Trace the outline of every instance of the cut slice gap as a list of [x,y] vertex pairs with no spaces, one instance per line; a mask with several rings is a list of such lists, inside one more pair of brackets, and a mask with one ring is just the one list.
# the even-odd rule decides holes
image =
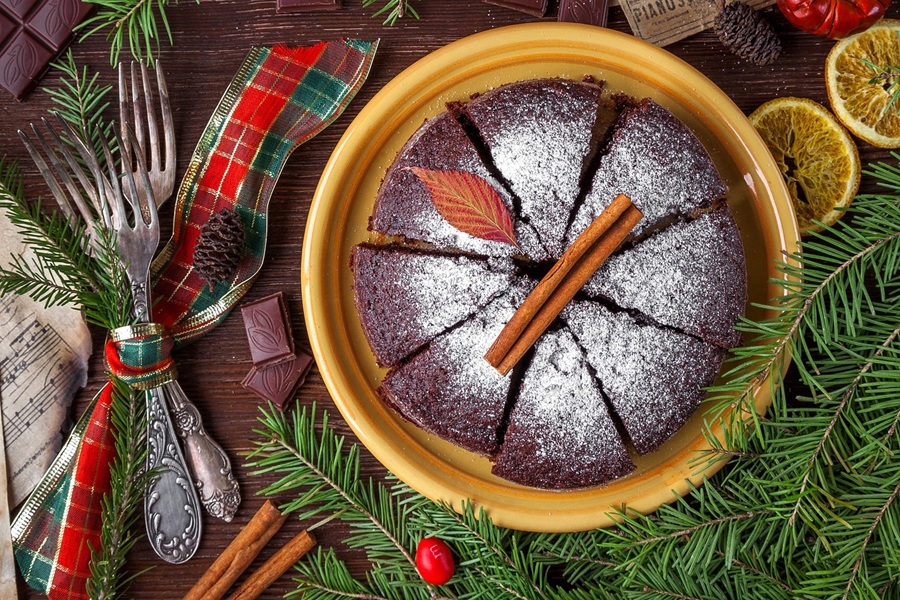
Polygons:
[[[604,83],[563,79],[543,79],[509,83],[475,96],[467,103],[454,103],[453,112],[498,179],[516,200],[517,212],[520,220],[533,226],[550,258],[558,258],[564,252],[566,226],[571,217],[572,207],[582,192],[581,184],[597,149],[599,136],[596,130]],[[539,174],[549,170],[556,175],[551,179],[542,178]],[[530,99],[526,105],[520,101],[524,94]]]
[[515,276],[514,263],[508,259],[479,258],[413,249],[405,246],[364,244],[354,246],[351,255],[351,267],[354,277],[354,300],[365,335],[379,365],[388,366],[396,364],[436,337],[482,308],[507,289]]
[[638,323],[625,312],[613,313],[597,302],[572,302],[561,315],[582,348],[611,405],[619,416],[633,443],[635,450],[642,455],[656,450],[682,427],[693,414],[705,396],[705,388],[715,380],[725,356],[724,349],[672,331]]
[[532,287],[531,283],[518,279],[509,289],[459,325],[433,340],[416,354],[389,371],[378,390],[381,400],[408,421],[430,433],[475,453],[491,456],[497,452],[497,433],[505,415],[512,378],[503,377],[484,360],[482,356]]

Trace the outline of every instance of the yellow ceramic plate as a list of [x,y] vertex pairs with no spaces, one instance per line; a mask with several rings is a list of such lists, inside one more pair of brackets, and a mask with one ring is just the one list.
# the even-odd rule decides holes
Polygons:
[[[781,291],[767,280],[777,276],[772,261],[796,249],[797,227],[782,179],[765,146],[741,112],[725,94],[696,70],[667,52],[623,34],[599,28],[569,24],[536,23],[498,29],[467,37],[428,55],[398,75],[375,96],[347,129],[325,168],[312,203],[304,241],[301,276],[303,307],[313,351],[322,375],[338,409],[364,445],[394,474],[424,495],[458,505],[467,497],[485,508],[498,525],[527,530],[571,531],[609,525],[611,509],[623,506],[646,513],[688,491],[688,481],[699,483],[704,474],[696,473],[688,462],[705,443],[700,433],[702,415],[698,415],[658,451],[639,460],[636,473],[605,487],[559,492],[525,488],[491,476],[489,461],[438,439],[403,421],[379,401],[375,392],[385,372],[376,366],[354,308],[349,257],[352,246],[371,237],[366,228],[379,184],[398,151],[426,118],[442,111],[446,101],[467,99],[470,95],[513,81],[542,77],[564,77],[581,80],[586,74],[607,82],[608,87],[639,97],[650,96],[686,122],[709,150],[729,188],[728,202],[734,209],[746,249],[751,302],[764,302]],[[762,391],[756,401],[763,408],[772,400]],[[766,316],[748,305],[750,318]]]

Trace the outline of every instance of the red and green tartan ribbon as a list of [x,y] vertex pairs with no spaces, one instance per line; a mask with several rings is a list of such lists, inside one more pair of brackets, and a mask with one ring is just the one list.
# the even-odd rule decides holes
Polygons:
[[[175,374],[168,353],[216,327],[249,289],[262,267],[266,243],[269,198],[288,156],[298,146],[316,135],[341,114],[366,79],[378,42],[340,40],[299,48],[253,48],[224,94],[196,148],[177,195],[173,235],[152,265],[155,325],[114,334],[106,350],[110,369],[139,387]],[[24,504],[12,526],[16,559],[28,584],[54,598],[86,599],[91,550],[100,548],[101,500],[110,483],[109,465],[114,453],[108,415],[112,395],[107,385],[84,414],[40,485]],[[192,257],[202,225],[221,208],[232,208],[242,219],[246,233],[243,258],[233,278],[209,288],[193,270]]]

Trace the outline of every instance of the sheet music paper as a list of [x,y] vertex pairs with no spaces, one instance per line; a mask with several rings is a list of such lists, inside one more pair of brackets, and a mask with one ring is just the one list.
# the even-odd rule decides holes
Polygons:
[[[0,453],[0,598],[7,600],[15,600],[17,596],[17,588],[15,574],[15,564],[10,527],[10,508],[7,484],[7,475],[5,453]],[[0,447],[4,446],[2,424],[0,424]]]
[[[86,383],[88,359],[91,351],[90,335],[79,311],[64,306],[48,309],[24,296],[8,295],[0,300],[0,397],[6,452],[10,507],[16,506],[24,500],[38,482],[58,452],[62,441],[60,430],[68,418],[68,410],[76,391]],[[7,265],[12,255],[31,255],[4,212],[0,210],[0,264]]]

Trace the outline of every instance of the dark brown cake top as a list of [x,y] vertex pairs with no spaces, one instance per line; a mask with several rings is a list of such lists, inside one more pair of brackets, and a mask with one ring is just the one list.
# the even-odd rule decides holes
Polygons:
[[747,300],[747,287],[745,258],[740,234],[729,207],[724,204],[710,213],[704,214],[694,220],[675,224],[607,260],[583,289],[591,296],[607,298],[620,307],[639,311],[657,322],[699,337],[711,343],[728,348],[740,345],[741,335],[733,327],[744,311]]
[[521,484],[541,488],[564,489],[599,485],[630,473],[634,466],[606,406],[599,387],[589,370],[580,347],[567,329],[544,334],[536,346],[533,358],[525,373],[512,410],[504,441],[493,471],[497,475]]

